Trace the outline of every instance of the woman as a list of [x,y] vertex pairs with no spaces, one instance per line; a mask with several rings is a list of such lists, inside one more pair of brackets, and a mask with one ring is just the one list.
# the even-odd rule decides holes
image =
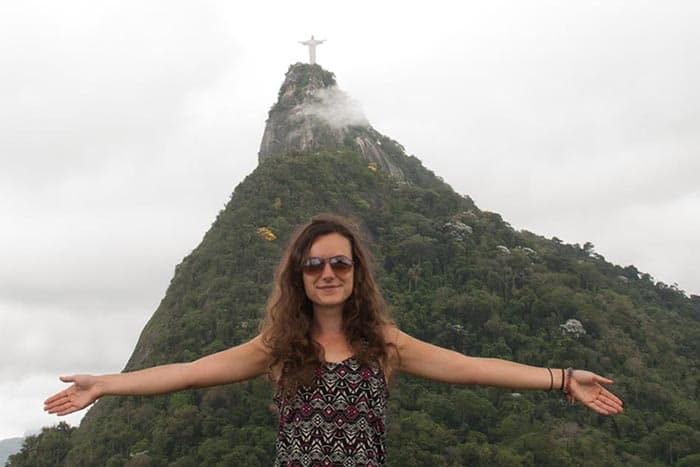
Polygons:
[[563,390],[570,402],[579,401],[599,414],[610,415],[623,411],[622,401],[602,386],[613,381],[583,370],[539,368],[498,359],[470,357],[420,341],[400,331],[389,318],[386,305],[375,283],[370,266],[371,258],[356,228],[346,218],[324,215],[315,218],[296,233],[280,263],[260,334],[249,342],[192,362],[160,366],[133,372],[99,376],[83,375],[63,376],[60,380],[74,384],[45,401],[45,410],[61,416],[82,409],[104,395],[150,395],[237,382],[267,374],[276,383],[280,418],[276,465],[357,465],[382,465],[385,461],[384,426],[388,380],[394,372],[400,372],[447,383],[494,386],[521,389]]

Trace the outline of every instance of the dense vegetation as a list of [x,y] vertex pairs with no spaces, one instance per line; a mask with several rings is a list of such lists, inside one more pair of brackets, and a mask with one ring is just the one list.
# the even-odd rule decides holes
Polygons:
[[[608,419],[580,407],[569,407],[556,394],[456,387],[401,377],[391,392],[389,422],[389,465],[484,465],[503,466],[642,465],[698,465],[700,440],[700,373],[700,297],[691,297],[630,267],[608,264],[590,245],[571,245],[514,230],[496,214],[480,211],[469,198],[460,196],[411,157],[404,157],[402,168],[410,180],[401,183],[367,165],[355,152],[283,156],[262,164],[240,184],[200,245],[178,265],[163,301],[144,330],[127,369],[190,359],[242,342],[255,334],[279,254],[294,227],[322,210],[352,215],[360,218],[371,238],[379,281],[401,328],[417,337],[473,355],[502,357],[536,365],[585,367],[616,379],[615,392],[625,399],[626,413]],[[276,421],[268,381],[258,380],[236,385],[148,398],[104,398],[92,408],[76,431],[63,424],[27,439],[22,452],[10,458],[9,465],[132,466],[270,465],[274,452]],[[573,317],[582,323],[586,333],[568,333],[560,326]]]

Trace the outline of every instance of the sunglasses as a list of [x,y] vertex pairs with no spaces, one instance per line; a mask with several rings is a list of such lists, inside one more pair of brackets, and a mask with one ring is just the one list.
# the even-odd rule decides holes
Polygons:
[[327,262],[330,266],[334,273],[346,273],[350,271],[354,264],[353,260],[345,256],[340,255],[328,258],[312,257],[307,259],[302,263],[301,268],[304,273],[313,274],[320,274],[324,269]]

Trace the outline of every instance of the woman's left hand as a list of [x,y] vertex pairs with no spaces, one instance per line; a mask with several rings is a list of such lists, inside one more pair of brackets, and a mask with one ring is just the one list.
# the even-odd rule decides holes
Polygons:
[[569,391],[565,397],[572,403],[579,401],[589,408],[603,415],[614,415],[623,411],[623,403],[618,397],[603,387],[603,385],[608,385],[613,383],[613,381],[586,370],[574,370],[571,378],[569,382]]

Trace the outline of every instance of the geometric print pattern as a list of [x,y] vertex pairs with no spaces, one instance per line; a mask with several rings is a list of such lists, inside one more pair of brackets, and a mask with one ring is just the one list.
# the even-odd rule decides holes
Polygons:
[[339,363],[324,363],[315,371],[315,384],[311,387],[301,387],[290,401],[276,395],[275,400],[279,409],[279,426],[275,466],[313,467],[320,466],[382,466],[385,462],[385,430],[386,404],[388,393],[383,372],[380,368],[360,364],[351,357]]

